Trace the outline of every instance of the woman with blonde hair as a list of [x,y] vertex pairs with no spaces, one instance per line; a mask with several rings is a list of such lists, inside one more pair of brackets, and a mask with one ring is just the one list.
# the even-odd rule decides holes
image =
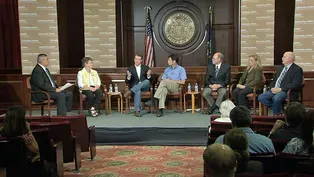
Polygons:
[[261,84],[263,79],[263,71],[262,69],[260,57],[258,55],[254,54],[249,56],[249,60],[248,67],[245,69],[243,74],[240,79],[238,85],[237,83],[236,89],[234,89],[232,93],[232,97],[234,100],[236,105],[238,106],[240,105],[249,107],[248,106],[248,102],[247,95],[253,92],[253,88],[256,86]]

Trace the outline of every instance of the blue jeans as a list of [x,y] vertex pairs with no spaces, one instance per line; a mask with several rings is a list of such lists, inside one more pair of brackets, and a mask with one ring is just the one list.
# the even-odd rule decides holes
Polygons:
[[280,114],[281,112],[281,106],[283,102],[287,97],[287,93],[282,91],[276,94],[274,94],[270,91],[267,91],[267,92],[260,95],[259,96],[258,98],[259,102],[260,102],[268,107],[272,108],[273,114]]
[[134,94],[134,101],[135,111],[140,111],[141,109],[141,92],[149,91],[150,85],[149,79],[148,81],[147,79],[143,81],[142,82],[137,84],[138,85],[134,85],[131,89],[131,90]]

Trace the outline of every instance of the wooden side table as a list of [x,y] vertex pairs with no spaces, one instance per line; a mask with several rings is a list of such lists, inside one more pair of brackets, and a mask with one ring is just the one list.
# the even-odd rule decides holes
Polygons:
[[124,113],[123,112],[123,97],[121,92],[107,92],[109,112],[110,115],[111,113],[111,97],[114,96],[118,96],[118,112]]
[[186,113],[186,95],[191,95],[192,107],[192,114],[194,114],[195,110],[195,95],[201,94],[199,93],[201,92],[197,92],[191,91],[193,92],[188,92],[184,93],[184,110]]

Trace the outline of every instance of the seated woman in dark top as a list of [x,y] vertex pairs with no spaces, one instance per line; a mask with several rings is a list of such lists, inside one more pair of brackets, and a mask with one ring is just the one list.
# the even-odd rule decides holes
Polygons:
[[308,111],[304,117],[301,124],[300,125],[300,135],[297,137],[291,139],[288,143],[283,151],[285,153],[287,153],[299,155],[309,155],[311,150],[313,149],[313,121],[312,116],[314,115],[313,110],[309,111]]
[[261,84],[263,80],[263,71],[262,69],[260,57],[257,55],[253,55],[249,56],[249,61],[248,66],[244,71],[244,72],[241,77],[238,84],[236,85],[236,89],[233,90],[232,95],[233,100],[235,100],[235,105],[238,106],[240,105],[249,107],[248,106],[248,100],[247,95],[251,93],[253,93],[253,88],[256,86]]
[[269,135],[269,138],[274,139],[290,141],[291,139],[299,136],[300,134],[300,122],[302,122],[302,120],[306,113],[306,109],[305,108],[301,103],[297,102],[293,102],[289,104],[285,110],[284,115],[285,113],[285,122],[281,121],[282,120],[277,120],[272,129]]
[[263,165],[261,162],[257,161],[250,161],[250,155],[248,151],[248,141],[247,136],[241,129],[233,128],[226,133],[224,137],[224,144],[228,145],[231,149],[233,149],[236,155],[238,166],[236,173],[255,174],[263,174],[264,172]]

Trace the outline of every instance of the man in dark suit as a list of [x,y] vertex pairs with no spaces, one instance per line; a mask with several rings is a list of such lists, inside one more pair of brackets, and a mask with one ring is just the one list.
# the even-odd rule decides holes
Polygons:
[[[31,75],[31,81],[30,79],[32,90],[35,91],[45,91],[49,94],[51,99],[55,101],[56,101],[57,107],[57,115],[66,115],[66,113],[71,111],[72,107],[72,99],[73,97],[71,92],[65,92],[60,90],[51,75],[47,67],[48,67],[49,63],[48,56],[45,54],[39,54],[37,58],[37,64],[34,68]],[[46,95],[42,93],[35,93],[37,94],[32,94],[32,100],[36,102],[37,101],[38,102],[43,101],[47,99]]]
[[135,117],[141,117],[141,112],[140,114],[141,106],[141,92],[144,91],[148,91],[150,86],[151,71],[148,66],[140,64],[142,63],[143,56],[139,55],[135,55],[134,61],[134,65],[128,68],[126,75],[126,77],[125,82],[129,84],[129,86],[131,89],[127,91],[124,95],[124,97],[129,97],[133,92],[134,94]]
[[[212,114],[216,108],[217,110],[218,106],[219,108],[223,98],[227,91],[226,86],[229,84],[230,80],[231,72],[231,68],[229,64],[227,64],[223,63],[223,61],[224,57],[222,53],[218,52],[216,53],[215,53],[212,59],[212,64],[208,64],[205,82],[205,87],[203,93],[204,98],[206,99],[210,107],[208,114]],[[218,95],[216,100],[215,102],[211,95],[212,91],[217,91]]]
[[289,89],[292,89],[291,94],[291,99],[292,101],[296,101],[298,97],[298,95],[302,85],[303,76],[303,72],[302,68],[294,63],[295,59],[294,53],[290,52],[285,52],[283,56],[282,61],[283,65],[279,67],[276,71],[275,78],[274,76],[273,82],[270,86],[271,90],[264,93],[259,96],[258,99],[260,102],[268,107],[272,107],[273,114],[276,115],[280,115],[281,113],[281,106],[283,102],[287,97],[287,93]]

